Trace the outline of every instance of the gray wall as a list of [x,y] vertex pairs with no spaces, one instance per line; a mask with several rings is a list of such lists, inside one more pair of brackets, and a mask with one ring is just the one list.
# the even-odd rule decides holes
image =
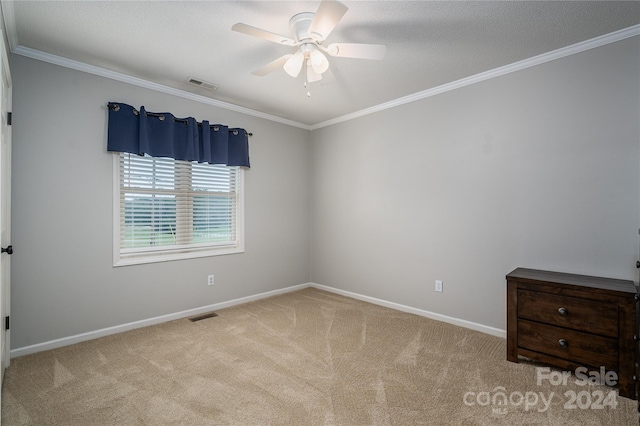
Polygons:
[[[12,258],[12,349],[251,295],[309,282],[309,135],[307,131],[22,57],[11,55],[13,84],[13,130],[12,233],[15,252]],[[189,116],[245,128],[255,134],[250,140],[252,168],[245,173],[245,253],[232,255],[116,268],[112,268],[112,155],[106,152],[107,101],[121,101],[137,107],[143,105],[152,111],[169,111],[179,116]],[[215,274],[216,284],[212,288],[206,285],[207,274]]]
[[[636,37],[368,116],[311,132],[311,281],[345,290],[498,328],[505,329],[505,275],[518,266],[637,280],[634,264],[638,254],[639,202],[640,41]],[[444,280],[444,293],[434,293],[435,279]]]
[[[357,119],[310,132],[14,55],[10,56],[14,86],[13,218],[12,311],[12,349],[308,282],[313,282],[499,328],[505,328],[505,274],[517,266],[635,279],[640,209],[640,44],[637,37]],[[111,100],[244,127],[255,134],[250,140],[252,167],[246,174],[246,254],[116,268],[112,267],[112,159],[106,151],[106,102]],[[444,280],[444,294],[433,290],[435,279]],[[206,275],[216,274],[216,286],[206,287]]]

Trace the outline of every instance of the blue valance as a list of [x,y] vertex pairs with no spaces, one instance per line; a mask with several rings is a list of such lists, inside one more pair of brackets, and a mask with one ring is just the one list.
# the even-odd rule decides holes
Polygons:
[[200,123],[191,117],[180,119],[169,113],[157,113],[149,112],[142,106],[139,111],[126,103],[108,102],[108,151],[133,153],[140,155],[147,154],[153,157],[166,157],[178,160],[193,161],[204,163],[250,167],[249,161],[248,134],[244,129],[236,128],[229,129],[227,125],[211,124],[205,120]]

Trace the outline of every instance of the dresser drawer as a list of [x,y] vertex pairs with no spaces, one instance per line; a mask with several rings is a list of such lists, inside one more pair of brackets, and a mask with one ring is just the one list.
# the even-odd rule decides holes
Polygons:
[[[521,319],[518,323],[518,347],[546,354],[585,365],[595,367],[605,366],[607,370],[613,370],[618,371],[618,340],[611,338],[596,336],[591,334],[533,322]],[[560,340],[566,341],[566,347],[562,347]]]
[[590,300],[518,289],[517,304],[518,317],[530,320],[586,332],[612,337],[618,337],[618,305]]

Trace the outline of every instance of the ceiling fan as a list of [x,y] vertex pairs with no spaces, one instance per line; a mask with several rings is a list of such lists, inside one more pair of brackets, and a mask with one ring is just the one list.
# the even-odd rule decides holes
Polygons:
[[329,70],[329,62],[324,53],[334,57],[380,60],[385,56],[386,46],[380,44],[332,43],[325,47],[322,44],[348,10],[347,6],[335,0],[323,0],[315,13],[311,12],[305,12],[294,15],[289,22],[292,38],[287,37],[242,23],[238,23],[232,26],[231,30],[284,45],[295,47],[294,53],[286,54],[251,73],[257,76],[264,76],[281,67],[292,77],[297,77],[304,68],[305,86],[308,90],[308,83],[322,80],[322,74]]

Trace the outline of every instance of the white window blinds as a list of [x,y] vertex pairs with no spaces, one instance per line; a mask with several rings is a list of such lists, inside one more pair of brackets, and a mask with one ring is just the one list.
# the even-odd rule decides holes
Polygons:
[[205,164],[124,153],[120,153],[118,168],[119,180],[118,209],[119,223],[117,263],[136,263],[184,258],[237,252],[242,250],[242,202],[242,170],[238,167]]

